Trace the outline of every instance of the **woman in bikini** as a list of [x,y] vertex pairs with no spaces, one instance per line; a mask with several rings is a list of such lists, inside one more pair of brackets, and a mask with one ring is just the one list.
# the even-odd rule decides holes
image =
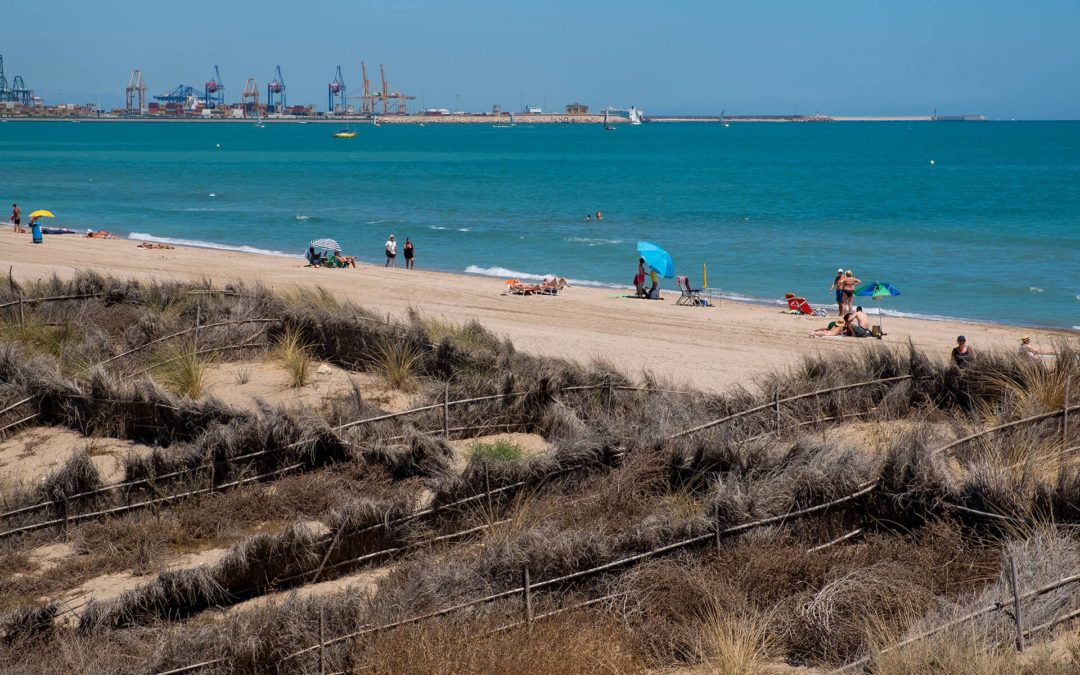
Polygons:
[[845,272],[844,278],[840,281],[840,287],[842,292],[843,312],[850,313],[853,311],[854,301],[854,293],[856,288],[862,281],[855,277],[850,269]]

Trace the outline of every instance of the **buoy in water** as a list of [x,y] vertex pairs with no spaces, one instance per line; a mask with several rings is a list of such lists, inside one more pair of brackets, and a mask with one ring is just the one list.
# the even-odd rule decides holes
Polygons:
[[931,159],[929,162],[930,165],[935,165],[935,160]]
[[220,144],[216,144],[216,148],[221,148],[221,145]]

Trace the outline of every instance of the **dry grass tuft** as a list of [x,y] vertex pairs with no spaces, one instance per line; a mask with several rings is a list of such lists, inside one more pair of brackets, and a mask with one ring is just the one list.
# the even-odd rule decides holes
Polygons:
[[423,355],[415,346],[407,342],[383,339],[376,346],[372,354],[373,365],[376,371],[385,378],[390,387],[403,391],[412,391],[416,389],[415,375],[420,360]]
[[312,354],[312,348],[297,328],[290,326],[278,337],[273,352],[275,360],[289,375],[291,388],[299,388],[305,386],[309,383],[314,369],[314,360]]
[[718,675],[738,675],[761,672],[768,663],[780,655],[781,643],[768,616],[752,609],[733,610],[713,601],[708,605],[693,628],[692,647],[692,656],[712,673]]
[[205,355],[197,354],[193,343],[174,343],[161,350],[160,359],[153,369],[154,377],[171,392],[179,396],[195,399],[201,397],[204,392],[206,368],[209,362]]

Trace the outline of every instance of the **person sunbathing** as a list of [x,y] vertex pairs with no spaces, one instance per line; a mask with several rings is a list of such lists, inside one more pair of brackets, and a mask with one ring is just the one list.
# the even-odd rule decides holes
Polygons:
[[569,285],[564,277],[547,277],[540,286],[541,290],[545,293],[552,294],[556,294]]
[[334,266],[344,268],[350,266],[354,268],[356,267],[355,256],[343,256],[340,251],[334,251],[333,259],[335,262]]
[[113,237],[110,232],[104,230],[100,230],[96,232],[88,229],[83,237],[88,238],[111,239]]
[[826,328],[816,330],[810,333],[809,336],[814,337],[839,336],[845,333],[848,321],[846,320],[852,315],[848,314],[845,318],[830,322]]
[[324,256],[317,252],[314,247],[309,247],[309,248],[305,255],[309,267],[320,267],[325,260]]
[[162,250],[170,250],[175,248],[174,246],[162,243],[141,242],[137,247],[139,248],[155,250],[161,249]]
[[530,295],[544,291],[542,286],[524,284],[515,279],[506,280],[507,288],[507,292],[510,294],[525,295]]

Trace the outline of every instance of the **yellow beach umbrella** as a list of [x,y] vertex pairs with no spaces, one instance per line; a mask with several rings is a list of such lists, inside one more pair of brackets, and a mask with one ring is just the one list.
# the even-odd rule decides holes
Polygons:
[[44,217],[53,218],[54,214],[47,210],[38,210],[31,213],[30,216],[31,218],[38,217]]

